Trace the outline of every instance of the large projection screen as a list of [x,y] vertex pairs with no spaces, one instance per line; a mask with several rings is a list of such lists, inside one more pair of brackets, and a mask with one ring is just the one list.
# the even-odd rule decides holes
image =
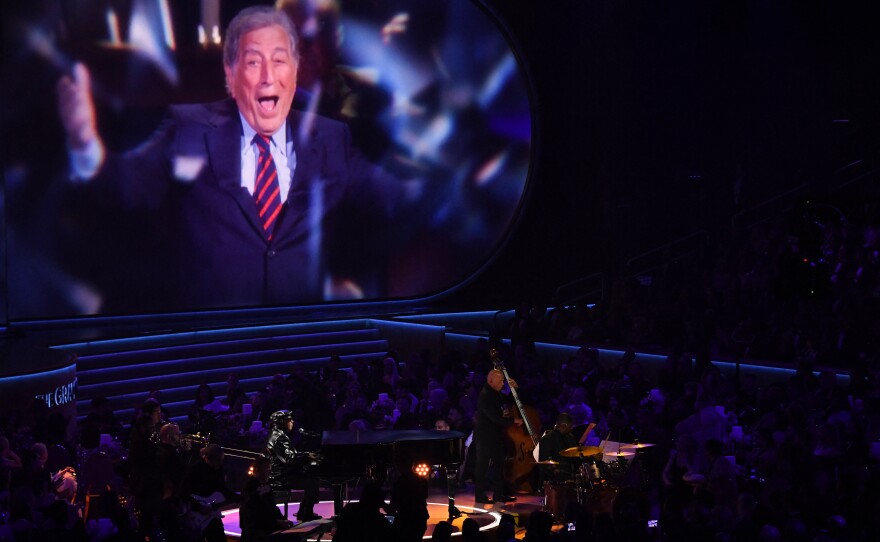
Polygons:
[[[3,6],[3,148],[7,321],[59,318],[422,298],[447,291],[469,279],[491,259],[513,226],[523,202],[533,151],[529,84],[513,43],[490,9],[476,0],[281,0],[273,6],[290,14],[299,33],[295,120],[287,123],[292,182],[272,240],[265,239],[253,220],[252,198],[240,184],[243,155],[239,144],[211,146],[229,134],[214,127],[239,116],[227,94],[222,52],[226,27],[239,10],[261,2],[209,0],[180,2],[160,0],[98,1],[46,0]],[[61,76],[74,74],[80,62],[90,73],[98,130],[108,154],[96,176],[84,181],[75,171],[59,115],[56,86]],[[217,116],[199,119],[199,130],[168,129],[169,110],[182,104],[203,104]],[[351,162],[369,167],[347,168]]]

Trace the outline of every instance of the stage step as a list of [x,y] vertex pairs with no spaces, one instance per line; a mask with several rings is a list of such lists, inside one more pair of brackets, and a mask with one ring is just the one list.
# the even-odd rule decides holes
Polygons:
[[274,374],[288,375],[296,368],[318,368],[324,366],[333,354],[341,357],[341,368],[348,368],[355,359],[370,361],[382,358],[388,350],[388,343],[366,319],[300,324],[259,326],[158,335],[61,345],[56,348],[77,353],[77,415],[81,420],[90,411],[92,399],[99,396],[108,397],[120,422],[128,424],[136,410],[153,390],[160,390],[160,400],[165,410],[176,420],[185,419],[192,407],[199,384],[208,384],[219,399],[225,392],[227,375],[234,372],[239,376],[240,386],[248,395],[265,388]]

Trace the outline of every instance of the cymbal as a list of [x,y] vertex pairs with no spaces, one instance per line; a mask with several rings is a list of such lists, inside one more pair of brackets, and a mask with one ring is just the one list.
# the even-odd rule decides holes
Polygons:
[[560,463],[551,459],[547,460],[541,461],[536,461],[535,464],[544,465],[559,465]]
[[629,458],[635,456],[635,452],[629,451],[621,451],[616,452],[612,451],[605,451],[604,457],[613,459],[616,458]]
[[649,443],[636,443],[630,444],[620,446],[620,450],[631,450],[635,449],[636,450],[655,446],[655,444]]
[[575,446],[564,450],[559,453],[559,456],[573,458],[584,457],[596,455],[601,455],[603,451],[602,449],[596,446]]

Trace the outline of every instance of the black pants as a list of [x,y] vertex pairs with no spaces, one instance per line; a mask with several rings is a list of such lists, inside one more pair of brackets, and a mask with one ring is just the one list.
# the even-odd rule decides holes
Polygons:
[[504,452],[502,443],[493,441],[483,442],[476,438],[474,442],[476,450],[475,459],[475,499],[485,498],[491,475],[493,491],[493,498],[499,498],[505,495],[503,473]]
[[300,480],[300,484],[304,492],[303,498],[298,509],[297,516],[303,514],[310,515],[314,513],[313,510],[319,499],[319,486],[318,479],[314,477],[307,477]]
[[[274,481],[270,483],[274,492],[284,493],[288,492],[292,489],[302,489],[304,493],[297,512],[297,516],[314,514],[313,509],[319,498],[319,482],[317,477],[304,476],[298,473],[287,476],[281,481]],[[276,493],[276,500],[278,497],[278,493]]]

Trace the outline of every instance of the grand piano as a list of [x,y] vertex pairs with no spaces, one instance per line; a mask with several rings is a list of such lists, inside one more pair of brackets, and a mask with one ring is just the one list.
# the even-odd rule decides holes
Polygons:
[[455,508],[454,498],[457,470],[463,459],[464,433],[453,431],[423,430],[377,430],[373,431],[323,431],[320,450],[322,461],[308,469],[308,475],[317,476],[332,487],[334,496],[334,516],[340,514],[346,494],[348,482],[361,478],[383,478],[387,467],[394,465],[401,458],[411,459],[413,464],[440,465],[446,467],[450,520],[462,514]]

